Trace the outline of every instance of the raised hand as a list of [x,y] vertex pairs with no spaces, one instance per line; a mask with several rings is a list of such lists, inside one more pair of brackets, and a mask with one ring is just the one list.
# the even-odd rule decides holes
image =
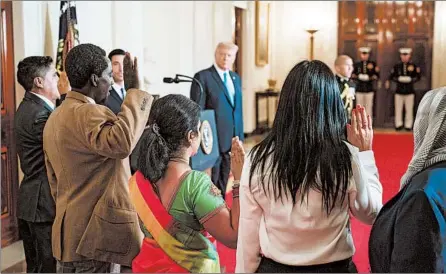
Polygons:
[[372,150],[373,134],[373,129],[371,116],[367,114],[365,109],[361,105],[357,105],[357,106],[352,112],[351,124],[347,124],[347,140],[353,145],[359,148],[360,151]]
[[127,52],[124,58],[123,64],[124,74],[124,81],[125,89],[128,90],[132,88],[140,89],[139,88],[139,83],[138,64],[137,59],[135,56],[134,61],[129,52]]
[[231,170],[235,180],[240,180],[243,167],[245,158],[245,152],[242,143],[237,136],[232,139],[232,144],[231,151],[230,156],[231,154]]

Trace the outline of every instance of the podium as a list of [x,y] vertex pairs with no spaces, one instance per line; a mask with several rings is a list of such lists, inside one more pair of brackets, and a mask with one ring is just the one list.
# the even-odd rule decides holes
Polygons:
[[200,120],[201,121],[200,132],[201,137],[200,146],[195,156],[191,157],[190,163],[192,170],[205,171],[213,167],[217,161],[219,157],[219,147],[217,131],[216,125],[215,114],[214,110],[202,110]]

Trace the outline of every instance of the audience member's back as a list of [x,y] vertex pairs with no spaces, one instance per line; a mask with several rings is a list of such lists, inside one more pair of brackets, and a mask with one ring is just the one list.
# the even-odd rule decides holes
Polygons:
[[92,44],[81,44],[71,49],[66,59],[66,70],[72,89],[68,92],[65,100],[51,115],[45,127],[43,140],[49,181],[53,197],[56,203],[56,216],[53,227],[52,242],[54,256],[57,260],[58,270],[73,273],[81,271],[102,273],[110,271],[116,264],[130,266],[133,258],[139,251],[142,239],[137,216],[129,197],[128,180],[131,176],[128,157],[145,127],[153,98],[146,92],[133,88],[129,90],[118,115],[114,115],[112,111],[103,105],[107,98],[112,81],[110,61],[106,58],[104,50]]
[[237,272],[347,272],[356,270],[351,260],[354,253],[354,248],[349,221],[349,208],[353,215],[363,222],[371,224],[380,208],[382,201],[382,188],[378,178],[371,145],[372,128],[370,120],[361,106],[354,110],[352,124],[348,131],[348,139],[352,145],[345,141],[346,118],[335,77],[328,67],[320,61],[303,61],[293,68],[284,83],[275,120],[271,132],[261,143],[254,147],[245,164],[241,182],[241,211],[237,257]]

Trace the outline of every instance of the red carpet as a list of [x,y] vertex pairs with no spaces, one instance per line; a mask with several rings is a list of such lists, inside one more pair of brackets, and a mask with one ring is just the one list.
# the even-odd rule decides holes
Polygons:
[[[381,182],[384,189],[383,202],[386,202],[398,192],[400,179],[404,173],[412,156],[413,150],[413,135],[409,134],[375,133],[374,140],[374,151]],[[359,223],[356,219],[352,218],[352,228],[354,241],[356,249],[356,253],[354,257],[354,261],[360,273],[369,272],[368,253],[368,242],[370,230],[370,226]],[[221,266],[224,267],[227,273],[233,273],[235,268],[235,250],[227,248],[222,244],[218,243],[217,246],[220,257]],[[230,192],[227,196],[229,205],[232,200]]]

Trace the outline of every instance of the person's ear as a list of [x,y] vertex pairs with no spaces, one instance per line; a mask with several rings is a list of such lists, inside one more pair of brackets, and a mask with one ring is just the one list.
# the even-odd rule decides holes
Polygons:
[[92,86],[96,87],[98,86],[98,82],[99,78],[96,74],[92,74],[90,77],[90,81],[92,85]]
[[187,135],[187,139],[190,145],[192,145],[192,144],[197,136],[198,134],[197,133],[192,131],[193,130],[190,130]]
[[44,79],[41,77],[35,77],[33,82],[34,86],[38,87],[36,88],[42,88],[40,89],[44,88]]

